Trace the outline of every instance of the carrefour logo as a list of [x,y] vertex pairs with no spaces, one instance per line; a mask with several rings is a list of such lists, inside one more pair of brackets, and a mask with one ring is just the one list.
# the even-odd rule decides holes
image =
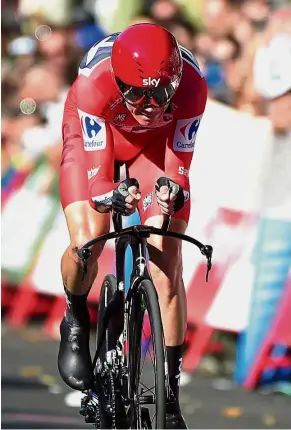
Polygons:
[[101,129],[101,127],[96,120],[91,117],[87,116],[86,115],[83,119],[83,128],[88,138],[90,139],[97,136],[97,135]]
[[92,151],[96,150],[103,149],[105,148],[104,143],[104,141],[86,141],[85,139],[84,143],[84,147],[85,151]]
[[176,129],[175,133],[174,144],[174,150],[182,152],[192,152],[194,149],[197,132],[201,121],[201,115],[200,117],[196,117],[189,120],[178,120]]
[[187,149],[192,150],[194,149],[194,142],[187,143],[185,142],[178,141],[177,144],[177,148],[181,150],[185,150],[185,153]]
[[181,133],[185,139],[186,139],[191,142],[195,139],[199,126],[200,122],[200,119],[195,119],[192,123],[188,124],[187,124],[180,129]]
[[88,114],[79,110],[84,142],[84,147],[85,151],[90,151],[101,150],[106,147],[106,128],[104,119],[90,114]]

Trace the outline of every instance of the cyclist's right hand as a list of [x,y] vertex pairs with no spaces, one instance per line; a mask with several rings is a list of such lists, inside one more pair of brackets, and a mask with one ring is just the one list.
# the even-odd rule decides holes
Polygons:
[[130,215],[134,213],[138,205],[141,195],[139,188],[139,182],[134,178],[127,178],[119,184],[117,188],[113,191],[112,202],[112,209],[117,212],[121,213],[123,215]]

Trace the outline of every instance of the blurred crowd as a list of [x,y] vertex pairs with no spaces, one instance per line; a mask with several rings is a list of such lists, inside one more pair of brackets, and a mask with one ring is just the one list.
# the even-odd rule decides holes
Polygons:
[[134,18],[133,23],[148,20],[159,23],[167,28],[173,33],[180,43],[194,53],[207,79],[210,97],[241,110],[257,115],[264,115],[266,111],[266,104],[254,85],[254,58],[257,48],[267,43],[269,38],[276,33],[281,33],[283,24],[291,36],[291,2],[259,0],[204,0],[202,6],[202,28],[187,18],[178,2],[170,0],[153,1],[151,7],[145,8],[144,15]]
[[[20,170],[31,171],[40,156],[45,156],[51,168],[52,175],[58,169],[61,147],[61,126],[63,105],[67,91],[76,76],[79,62],[85,52],[99,39],[112,32],[101,23],[93,1],[71,0],[50,1],[52,10],[48,13],[41,13],[34,5],[42,2],[34,0],[6,0],[2,5],[2,142],[1,150],[2,160],[2,189],[9,186],[16,172]],[[291,35],[291,9],[290,0],[193,0],[189,2],[170,0],[142,0],[140,4],[138,13],[130,17],[128,24],[143,22],[156,22],[169,29],[175,36],[179,42],[195,54],[206,77],[209,90],[209,96],[223,103],[253,115],[265,115],[270,114],[264,91],[260,91],[259,86],[255,81],[254,70],[255,57],[259,49],[267,45],[276,34]],[[291,122],[291,102],[288,98],[275,110],[274,120],[279,129],[288,128]],[[191,8],[195,8],[196,4],[202,9],[198,21],[191,18]],[[116,6],[122,0],[116,0],[111,3]]]

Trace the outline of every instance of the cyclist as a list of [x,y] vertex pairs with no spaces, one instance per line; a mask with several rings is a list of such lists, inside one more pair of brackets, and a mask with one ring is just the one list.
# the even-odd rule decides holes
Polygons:
[[[172,215],[170,230],[184,234],[186,229],[190,211],[189,169],[191,164],[197,131],[204,111],[207,97],[207,84],[194,56],[186,49],[178,45],[172,34],[162,27],[154,24],[137,24],[97,42],[81,60],[78,76],[69,91],[65,105],[63,121],[63,148],[60,179],[60,193],[70,236],[70,244],[62,257],[61,268],[67,304],[66,312],[60,327],[61,339],[58,361],[60,374],[65,382],[73,389],[84,390],[92,386],[92,365],[89,348],[89,331],[90,323],[86,300],[98,270],[97,261],[105,244],[95,246],[84,277],[81,262],[76,252],[85,242],[110,230],[110,210],[120,211],[124,215],[130,215],[138,208],[142,223],[161,228],[165,213]],[[149,240],[150,271],[158,292],[167,348],[168,368],[172,397],[166,408],[166,428],[187,428],[179,408],[179,382],[186,325],[186,297],[182,277],[181,241],[153,235]],[[128,176],[123,182],[113,183],[114,160],[125,162]]]

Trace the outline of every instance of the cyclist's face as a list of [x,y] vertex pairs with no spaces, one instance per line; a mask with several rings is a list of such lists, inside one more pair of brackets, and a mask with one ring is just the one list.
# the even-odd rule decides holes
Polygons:
[[158,107],[151,105],[143,105],[133,106],[127,103],[126,104],[127,108],[139,124],[143,125],[145,126],[154,124],[160,121],[162,117],[168,106],[168,105],[160,107]]

